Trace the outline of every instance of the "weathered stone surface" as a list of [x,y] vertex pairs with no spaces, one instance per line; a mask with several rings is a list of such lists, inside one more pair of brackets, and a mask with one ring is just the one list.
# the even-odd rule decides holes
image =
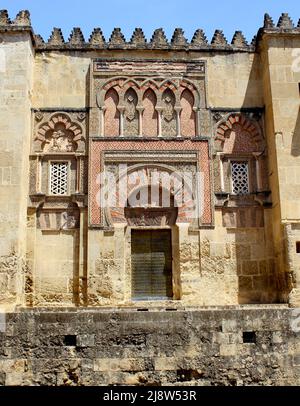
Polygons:
[[168,42],[164,32],[162,28],[160,28],[155,30],[151,39],[150,43],[153,48],[164,48],[168,46]]
[[[178,384],[201,385],[282,385],[300,385],[300,373],[298,364],[299,352],[295,346],[300,337],[291,330],[292,311],[286,308],[261,306],[253,309],[230,309],[168,312],[164,311],[140,312],[126,310],[109,312],[79,310],[67,311],[23,311],[7,314],[7,332],[12,328],[13,334],[1,334],[3,348],[11,347],[10,356],[0,356],[0,370],[4,385],[109,385],[113,384],[132,385],[174,385]],[[247,332],[253,332],[255,339],[250,343],[246,342]]]
[[8,11],[6,10],[0,10],[0,25],[9,25],[11,22],[9,18]]
[[184,31],[180,28],[176,28],[171,39],[171,44],[176,47],[183,47],[187,45],[187,40],[184,36]]
[[278,21],[277,26],[277,27],[282,28],[293,28],[294,26],[293,22],[289,16],[288,13],[282,13]]
[[224,35],[222,30],[216,30],[213,36],[211,43],[212,45],[223,46],[228,44],[227,41],[227,40]]
[[147,42],[144,34],[142,29],[140,28],[136,28],[133,33],[131,38],[130,43],[131,44],[137,47],[144,47],[146,43]]
[[80,28],[78,27],[74,27],[72,31],[69,39],[69,43],[73,45],[81,45],[85,43],[84,37]]
[[204,45],[204,46],[208,44],[208,42],[204,32],[202,29],[197,29],[195,32],[191,41],[191,46],[198,47],[198,46],[200,47]]
[[113,48],[116,47],[123,47],[121,46],[125,44],[125,38],[120,28],[115,28],[112,33],[109,40],[109,46]]
[[60,28],[53,28],[53,30],[50,37],[48,41],[48,44],[53,45],[60,45],[64,44],[64,40],[62,32]]
[[105,45],[105,39],[103,35],[102,30],[99,28],[95,28],[92,33],[89,39],[89,44],[102,47],[103,46]]
[[269,14],[266,13],[264,16],[264,28],[272,28],[274,27],[274,23],[272,19],[269,15]]
[[[156,30],[148,43],[141,29],[136,29],[128,43],[119,28],[115,29],[107,44],[100,29],[95,29],[87,44],[79,27],[74,29],[67,43],[60,29],[54,29],[48,42],[33,33],[28,12],[22,10],[12,22],[6,11],[0,11],[0,101],[0,307],[6,309],[46,307],[49,312],[36,310],[9,314],[4,346],[0,346],[0,382],[7,384],[94,384],[98,382],[114,384],[163,384],[184,382],[188,384],[281,384],[298,382],[299,337],[288,328],[289,309],[257,308],[258,304],[285,303],[294,308],[300,307],[299,78],[294,50],[300,48],[300,32],[286,13],[282,15],[276,27],[268,15],[250,47],[241,32],[237,30],[230,45],[219,29],[209,45],[202,30],[197,30],[189,44],[181,29],[176,29],[170,43],[161,29]],[[172,211],[172,217],[161,207],[130,207],[132,216],[126,215],[124,207],[99,208],[99,175],[103,170],[116,175],[119,163],[129,165],[131,182],[139,170],[144,183],[157,170],[188,173],[195,184],[197,170],[203,175],[204,197],[201,219],[188,219],[189,203]],[[170,227],[173,297],[162,300],[143,300],[138,303],[141,311],[90,312],[87,307],[137,308],[133,299],[131,229],[134,225],[142,231]],[[222,306],[219,311],[182,312],[190,307],[200,309],[204,306]],[[176,200],[182,190],[171,186],[172,199]],[[235,190],[233,185],[241,180],[243,189]],[[68,311],[48,310],[70,306]],[[134,194],[136,183],[132,182],[130,192]]]
[[236,31],[234,34],[233,38],[231,42],[231,44],[237,47],[247,47],[247,42],[244,36],[241,31]]

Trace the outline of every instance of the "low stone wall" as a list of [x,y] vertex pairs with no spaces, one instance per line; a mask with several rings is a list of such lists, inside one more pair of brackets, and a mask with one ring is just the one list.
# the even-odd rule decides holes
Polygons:
[[2,324],[4,332],[0,333],[0,383],[6,385],[199,385],[300,385],[300,332],[296,333],[297,327],[296,311],[283,306],[268,306],[251,306],[194,310],[150,309],[130,309],[116,310],[112,309],[76,310],[72,309],[56,310],[43,309],[23,310],[6,315],[6,324]]

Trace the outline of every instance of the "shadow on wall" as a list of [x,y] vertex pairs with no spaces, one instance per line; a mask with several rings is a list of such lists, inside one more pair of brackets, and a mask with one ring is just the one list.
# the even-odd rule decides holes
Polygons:
[[[286,277],[283,271],[279,265],[281,263],[280,258],[276,258],[274,246],[273,223],[273,212],[270,206],[266,207],[262,206],[256,210],[261,210],[262,221],[258,222],[256,227],[236,228],[227,231],[235,233],[236,257],[238,280],[238,300],[240,304],[269,303],[276,303],[281,302],[287,287]],[[255,53],[250,71],[248,84],[245,94],[242,110],[252,109],[253,107],[264,108],[265,104],[263,90],[263,77],[261,56],[257,53]],[[266,134],[266,127],[262,129],[264,134]],[[298,136],[298,146],[300,146],[300,139]]]
[[278,302],[278,284],[275,275],[275,264],[271,249],[272,242],[266,240],[267,236],[265,232],[264,228],[249,228],[245,229],[235,229],[236,258],[238,277],[238,300],[239,304],[270,303],[274,303]]
[[294,131],[292,136],[291,153],[292,156],[296,157],[300,156],[300,113],[299,111],[298,115]]

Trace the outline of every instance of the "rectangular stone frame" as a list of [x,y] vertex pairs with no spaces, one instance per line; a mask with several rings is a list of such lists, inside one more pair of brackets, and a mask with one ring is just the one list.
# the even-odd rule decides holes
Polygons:
[[133,151],[138,151],[146,155],[149,152],[157,151],[158,155],[162,151],[171,153],[181,151],[188,151],[198,153],[198,170],[204,174],[203,187],[204,185],[203,212],[200,226],[207,227],[212,225],[212,204],[211,193],[210,170],[209,149],[208,140],[193,140],[189,139],[175,140],[168,141],[159,139],[142,141],[142,140],[102,138],[91,138],[90,147],[89,196],[89,226],[93,228],[104,228],[103,219],[100,208],[98,207],[97,198],[100,188],[97,182],[98,175],[104,170],[105,160],[104,156],[106,152],[115,151],[123,151],[125,155]]

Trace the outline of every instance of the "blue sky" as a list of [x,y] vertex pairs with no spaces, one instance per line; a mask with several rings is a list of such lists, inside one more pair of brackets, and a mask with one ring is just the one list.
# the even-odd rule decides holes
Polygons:
[[29,9],[31,13],[32,24],[36,33],[41,34],[44,39],[48,39],[53,26],[62,28],[66,40],[74,26],[80,26],[87,40],[94,27],[101,27],[104,33],[105,38],[108,39],[114,27],[121,27],[123,34],[129,40],[135,27],[142,27],[147,38],[150,39],[154,28],[163,27],[169,40],[175,27],[180,27],[184,29],[186,36],[190,41],[194,32],[198,28],[204,29],[210,41],[215,29],[222,29],[230,42],[235,30],[242,30],[247,39],[250,41],[262,24],[264,12],[268,12],[276,22],[282,12],[288,12],[296,24],[300,16],[300,0],[253,0],[249,1],[235,0],[110,0],[0,0],[0,9],[8,9],[11,18],[14,18],[17,12],[22,9]]

